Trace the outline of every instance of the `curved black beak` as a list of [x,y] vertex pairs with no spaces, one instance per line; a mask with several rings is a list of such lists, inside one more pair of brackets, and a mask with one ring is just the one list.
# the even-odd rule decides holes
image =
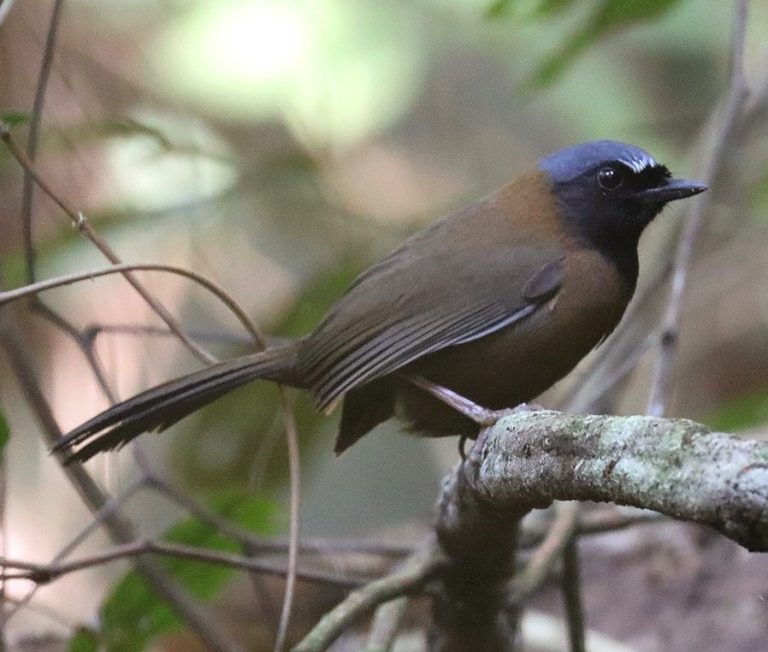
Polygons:
[[708,189],[706,185],[698,181],[671,178],[664,181],[661,185],[645,189],[636,194],[638,197],[646,201],[659,204],[689,197],[701,193]]

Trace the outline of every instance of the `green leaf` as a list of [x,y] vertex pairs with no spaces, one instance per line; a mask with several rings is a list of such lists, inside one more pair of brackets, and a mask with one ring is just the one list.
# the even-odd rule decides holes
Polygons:
[[575,0],[543,0],[535,11],[535,16],[541,18],[547,18],[563,12],[574,4]]
[[497,19],[504,15],[511,7],[513,0],[495,0],[486,8],[485,15],[487,19]]
[[706,421],[715,429],[730,432],[736,431],[768,423],[768,388],[762,388],[757,391],[748,395],[739,397],[725,404]]
[[[531,7],[524,4],[523,11],[528,15],[534,18],[547,18],[562,12],[573,4],[576,0],[540,0],[537,6]],[[514,4],[521,4],[515,0],[493,0],[485,10],[486,19],[495,19],[500,18],[512,11]]]
[[98,121],[90,120],[64,128],[59,130],[57,143],[62,147],[82,146],[82,144],[111,138],[122,139],[137,137],[145,137],[152,140],[157,147],[166,151],[178,151],[183,150],[183,146],[173,142],[162,128],[155,126],[143,121],[127,116],[116,115]]
[[82,627],[78,629],[70,641],[68,648],[68,652],[97,652],[99,649],[99,645],[97,633],[90,629]]
[[4,123],[9,126],[14,126],[22,124],[29,120],[29,115],[24,113],[18,112],[6,112],[4,113],[0,113],[0,120]]
[[660,17],[681,0],[603,0],[590,16],[585,27],[571,36],[558,51],[544,61],[533,74],[532,83],[536,85],[545,85],[555,80],[578,55],[598,40],[618,30],[629,26],[634,23],[651,20]]
[[10,429],[1,411],[0,414],[0,458],[1,460],[4,453],[5,447],[8,442],[10,438]]
[[[100,616],[102,646],[114,652],[145,649],[150,640],[179,626],[179,621],[169,606],[154,593],[137,571],[130,571],[117,585],[102,605]],[[227,495],[215,497],[209,506],[218,514],[235,522],[244,528],[259,534],[272,534],[274,529],[272,525],[276,511],[272,503],[230,491]],[[183,559],[166,558],[161,562],[173,578],[199,600],[211,599],[235,571],[215,565]],[[220,534],[216,529],[197,519],[186,519],[171,527],[163,537],[165,541],[221,551],[239,552],[238,545]]]

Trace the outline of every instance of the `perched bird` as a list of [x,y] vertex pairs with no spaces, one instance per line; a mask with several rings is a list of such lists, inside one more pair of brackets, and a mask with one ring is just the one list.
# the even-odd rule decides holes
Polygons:
[[484,407],[499,409],[531,400],[564,376],[615,328],[634,292],[638,273],[637,247],[640,234],[669,201],[689,197],[707,189],[702,183],[675,178],[643,148],[605,140],[585,143],[557,151],[541,160],[536,167],[483,199],[446,216],[410,238],[381,261],[361,273],[309,336],[265,351],[225,361],[154,387],[110,408],[68,433],[53,449],[70,452],[70,459],[85,461],[98,452],[122,446],[145,431],[162,430],[232,390],[258,378],[308,390],[321,410],[328,410],[344,399],[335,451],[340,453],[381,422],[397,415],[413,432],[426,436],[460,435],[476,438],[479,425],[409,380],[413,375],[449,389]]

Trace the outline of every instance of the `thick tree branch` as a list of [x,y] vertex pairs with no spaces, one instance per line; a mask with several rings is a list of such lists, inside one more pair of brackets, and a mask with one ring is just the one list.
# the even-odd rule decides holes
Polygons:
[[518,603],[506,584],[512,574],[519,521],[529,510],[546,507],[556,500],[607,501],[655,510],[678,519],[710,525],[749,550],[768,551],[768,444],[709,431],[705,426],[690,421],[647,417],[579,416],[543,410],[539,411],[512,411],[482,432],[466,461],[456,466],[444,480],[436,524],[439,542],[451,561],[438,578],[434,608],[433,649],[446,650],[472,649],[479,650],[514,650]]
[[[471,493],[478,504],[519,511],[546,506],[554,500],[608,501],[654,510],[678,519],[710,525],[749,550],[768,551],[768,444],[710,431],[706,426],[685,419],[664,419],[651,417],[579,416],[543,410],[510,414],[484,433],[478,450],[453,473],[466,477],[472,488]],[[462,522],[477,517],[461,514]],[[462,529],[466,525],[457,521],[452,527]]]
[[[467,459],[444,477],[435,526],[442,554],[425,549],[398,571],[359,590],[328,614],[296,650],[323,650],[348,626],[380,603],[427,590],[424,579],[431,578],[428,591],[433,597],[434,626],[430,634],[430,650],[515,650],[521,581],[510,583],[514,567],[520,519],[532,509],[546,507],[554,501],[582,500],[614,503],[649,509],[678,519],[710,525],[749,550],[768,551],[768,442],[751,441],[709,430],[706,426],[687,420],[648,417],[580,416],[545,410],[517,411],[504,414],[497,423],[482,432]],[[650,513],[599,515],[592,523],[588,515],[575,522],[566,506],[557,531],[551,532],[540,556],[549,560],[551,548],[559,549],[573,531],[600,531],[650,519]],[[573,649],[582,649],[583,642],[577,639]]]

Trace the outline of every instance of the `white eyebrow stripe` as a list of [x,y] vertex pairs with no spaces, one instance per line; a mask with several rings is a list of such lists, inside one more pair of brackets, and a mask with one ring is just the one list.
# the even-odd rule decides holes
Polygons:
[[650,157],[633,157],[626,159],[621,159],[621,162],[631,168],[635,173],[639,173],[649,167],[653,167],[657,165],[656,161]]

